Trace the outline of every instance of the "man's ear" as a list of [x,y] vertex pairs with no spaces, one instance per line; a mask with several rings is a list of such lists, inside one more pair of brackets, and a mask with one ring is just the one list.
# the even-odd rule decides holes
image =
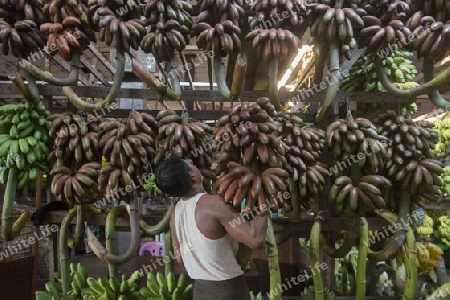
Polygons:
[[188,173],[189,181],[193,183],[196,182],[196,173],[192,170],[188,171]]

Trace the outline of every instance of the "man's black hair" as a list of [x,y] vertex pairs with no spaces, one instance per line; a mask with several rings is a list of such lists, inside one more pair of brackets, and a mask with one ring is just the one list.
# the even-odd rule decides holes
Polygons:
[[159,189],[163,192],[170,196],[176,197],[180,197],[185,196],[191,187],[188,177],[188,173],[190,170],[188,166],[184,160],[178,156],[172,151],[169,156],[158,164],[155,174],[155,182]]

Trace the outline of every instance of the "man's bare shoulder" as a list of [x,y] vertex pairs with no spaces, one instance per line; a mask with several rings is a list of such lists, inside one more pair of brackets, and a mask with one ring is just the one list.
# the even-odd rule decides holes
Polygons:
[[214,213],[220,214],[220,212],[227,208],[228,208],[229,204],[227,204],[222,196],[215,194],[206,194],[201,197],[201,198],[199,202],[203,208],[204,207],[206,209],[211,210],[211,213],[216,214]]

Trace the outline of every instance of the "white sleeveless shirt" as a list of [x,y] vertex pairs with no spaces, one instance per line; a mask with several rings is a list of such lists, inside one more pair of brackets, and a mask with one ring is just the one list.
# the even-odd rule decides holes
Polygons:
[[180,246],[180,250],[184,265],[190,278],[195,279],[215,281],[219,281],[231,279],[243,274],[241,268],[235,259],[233,250],[228,235],[216,240],[210,239],[204,236],[198,228],[195,219],[195,211],[197,203],[200,198],[205,193],[200,193],[187,200],[179,200],[175,208],[175,227]]

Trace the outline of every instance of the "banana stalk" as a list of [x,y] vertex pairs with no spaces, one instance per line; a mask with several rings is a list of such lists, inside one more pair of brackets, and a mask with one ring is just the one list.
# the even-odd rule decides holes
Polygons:
[[330,47],[330,70],[331,76],[330,83],[328,87],[326,96],[324,101],[319,111],[316,119],[318,122],[322,121],[325,117],[327,109],[332,103],[339,89],[339,66],[340,68],[339,61],[339,44],[337,40],[332,40]]
[[360,225],[360,236],[358,254],[357,268],[356,277],[356,293],[355,300],[363,300],[365,296],[366,292],[366,268],[367,262],[368,236],[368,224],[365,218],[361,216],[360,220],[361,224]]
[[33,78],[27,71],[24,72],[26,80],[28,81],[28,85],[27,86],[18,72],[16,72],[16,77],[12,79],[11,80],[11,81],[13,85],[16,89],[22,96],[23,98],[33,105],[38,105],[40,100],[40,96],[37,87],[36,83]]
[[144,220],[140,220],[139,223],[139,227],[141,231],[142,231],[144,235],[152,236],[157,235],[164,232],[169,227],[171,215],[175,207],[175,203],[171,202],[162,220],[157,224],[153,226],[148,225]]
[[418,276],[416,261],[416,242],[413,230],[410,226],[406,236],[406,244],[402,246],[402,251],[405,267],[406,275],[405,284],[405,288],[404,293],[401,300],[413,300],[414,298],[417,286],[417,274]]
[[342,295],[344,295],[344,296],[349,294],[348,287],[348,271],[347,264],[343,263],[342,264],[340,269],[342,276]]
[[[321,227],[322,223],[324,220],[322,213],[320,211],[316,218],[310,234],[310,260],[311,266],[316,266],[319,262],[320,237]],[[322,278],[319,270],[313,271],[313,278],[315,293],[315,300],[324,300],[324,290]]]
[[173,251],[172,238],[170,229],[165,232],[164,236],[164,240],[165,262],[165,276],[167,277],[169,273],[174,272],[174,263],[173,256],[169,254],[173,253]]
[[[433,79],[418,87],[415,87],[408,90],[403,90],[396,87],[390,82],[385,71],[383,63],[383,58],[375,57],[374,63],[378,78],[387,92],[391,94],[396,97],[405,98],[413,98],[423,94],[431,94],[435,91],[440,87],[450,82],[450,68],[448,68]],[[444,107],[450,104],[449,102],[439,101],[435,98],[433,103],[441,107]],[[425,71],[424,74],[425,77]]]
[[246,71],[247,69],[247,58],[245,54],[238,53],[236,62],[233,74],[233,78],[231,88],[231,99],[238,99],[244,88]]
[[67,78],[58,78],[54,77],[51,73],[42,70],[37,67],[28,61],[23,59],[20,63],[24,70],[25,70],[35,77],[50,84],[57,86],[66,86],[76,84],[78,80],[80,59],[80,54],[78,51],[74,51],[71,67]]
[[135,256],[139,247],[140,240],[139,221],[139,200],[136,196],[131,202],[130,207],[130,224],[131,238],[129,247],[124,254],[120,255],[116,255],[110,252],[99,242],[97,238],[87,226],[86,228],[88,235],[88,243],[91,248],[98,258],[105,262],[109,264],[113,264],[118,265],[127,262]]
[[[270,214],[267,214],[266,217],[268,221],[268,226],[266,234],[265,243],[265,250],[268,263],[270,278],[270,291],[276,291],[281,285],[281,277],[279,264],[278,257],[278,248],[276,242],[275,237],[272,220],[271,219]],[[273,295],[273,293],[270,293],[269,300],[281,300],[281,295],[282,291],[280,291],[279,295]]]
[[[425,82],[429,82],[429,81],[433,80],[434,74],[434,67],[433,58],[426,56],[428,57],[424,57],[423,62],[423,73]],[[429,97],[431,102],[438,107],[448,107],[450,104],[450,102],[445,100],[441,95],[438,89],[434,90],[428,94]]]
[[407,227],[405,228],[404,224],[408,219],[410,215],[410,210],[411,196],[409,191],[405,190],[401,190],[399,196],[399,200],[398,219],[395,221],[400,225],[401,229],[396,231],[393,235],[392,239],[389,241],[388,245],[381,250],[376,252],[371,251],[369,247],[368,252],[368,258],[375,261],[386,261],[395,256],[397,251],[398,251],[405,241],[408,229]]
[[70,273],[69,254],[68,245],[70,229],[70,226],[73,219],[77,214],[77,207],[73,207],[69,212],[62,222],[60,232],[59,246],[60,256],[60,268],[63,294],[67,295],[71,289]]
[[225,73],[223,69],[222,60],[221,56],[217,54],[214,58],[214,67],[213,67],[217,85],[220,92],[222,96],[226,99],[230,99],[230,95],[231,93],[226,82]]
[[135,59],[132,57],[132,70],[135,75],[142,81],[159,94],[171,100],[175,100],[176,101],[180,100],[181,92],[178,93],[168,87],[162,82],[157,79]]
[[108,94],[105,99],[99,102],[95,103],[89,103],[85,101],[78,97],[74,91],[68,86],[64,86],[62,89],[64,93],[70,102],[77,108],[86,111],[90,111],[99,110],[103,108],[107,104],[115,100],[119,93],[122,82],[124,76],[125,68],[125,58],[124,54],[118,51],[117,54],[117,66],[115,71],[114,80],[110,90]]
[[247,266],[250,259],[252,253],[252,249],[246,245],[240,242],[238,242],[238,250],[236,254],[236,259],[242,270],[245,270],[246,266]]
[[28,83],[28,89],[31,96],[31,98],[30,100],[26,99],[33,105],[39,105],[40,101],[40,94],[35,80],[31,74],[25,70],[24,73],[24,77]]
[[357,238],[360,233],[358,230],[359,228],[358,224],[360,223],[358,218],[354,216],[348,230],[346,232],[346,236],[344,242],[339,249],[337,249],[329,243],[328,239],[322,234],[320,234],[320,244],[323,250],[330,256],[334,258],[342,258],[346,256],[350,251],[354,245]]
[[[115,224],[118,217],[122,215],[127,214],[126,206],[116,206],[109,211],[106,221],[105,231],[106,237],[106,248],[111,254],[116,255],[117,253],[116,245]],[[109,278],[115,277],[119,279],[118,266],[113,264],[108,264]]]
[[77,220],[75,232],[75,237],[73,240],[73,246],[74,248],[79,245],[84,240],[85,230],[86,213],[86,204],[76,205],[77,209]]
[[9,170],[8,175],[4,197],[2,215],[2,219],[1,232],[3,240],[8,241],[12,240],[19,235],[26,223],[29,221],[30,217],[28,212],[23,212],[13,225],[13,207],[16,193],[19,174],[19,170],[15,167],[14,167]]
[[269,94],[270,102],[275,106],[276,110],[280,110],[279,98],[278,91],[278,61],[277,57],[273,57],[271,61],[270,60],[269,71]]

